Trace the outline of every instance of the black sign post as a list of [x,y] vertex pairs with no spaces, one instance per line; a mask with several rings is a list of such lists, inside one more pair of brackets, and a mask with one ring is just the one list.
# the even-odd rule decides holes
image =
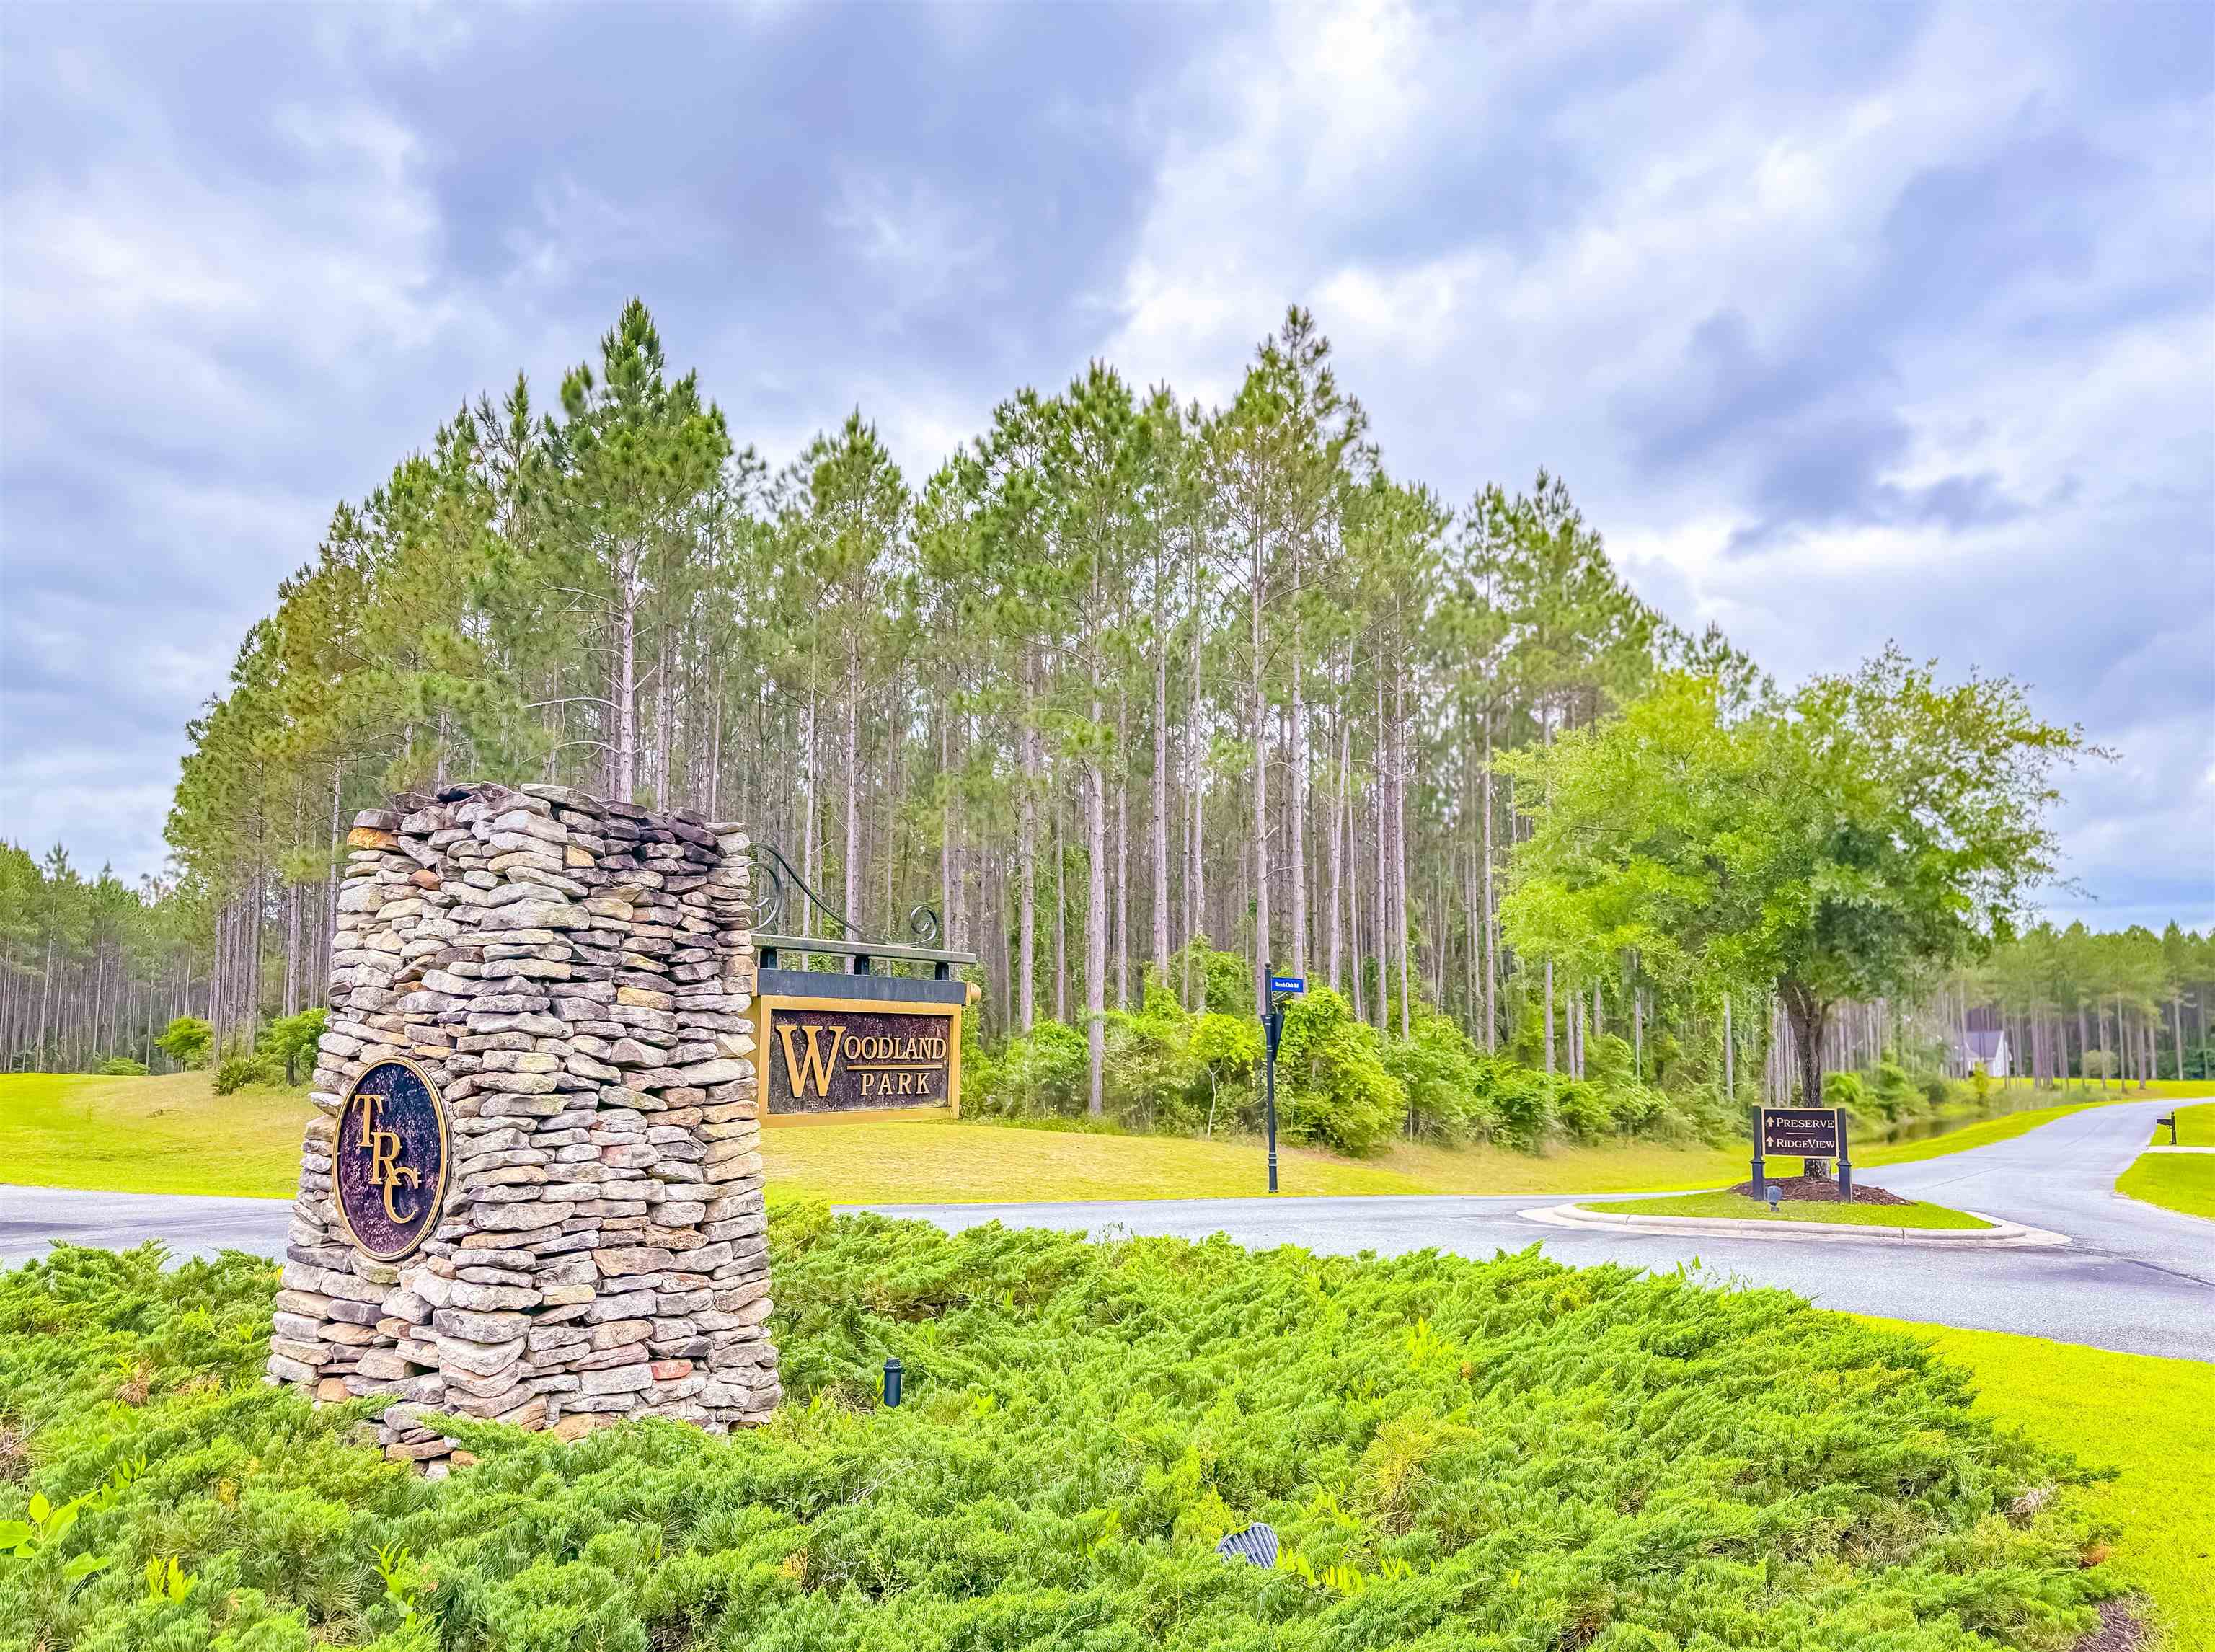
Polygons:
[[1278,1161],[1274,1073],[1284,1017],[1284,1003],[1287,998],[1304,993],[1304,977],[1270,976],[1267,1012],[1263,1019],[1266,1045],[1265,1078],[1265,1121],[1267,1157],[1267,1190],[1273,1194],[1278,1191]]
[[1757,1102],[1753,1109],[1753,1149],[1751,1181],[1752,1198],[1758,1203],[1766,1201],[1767,1194],[1764,1147],[1765,1108]]

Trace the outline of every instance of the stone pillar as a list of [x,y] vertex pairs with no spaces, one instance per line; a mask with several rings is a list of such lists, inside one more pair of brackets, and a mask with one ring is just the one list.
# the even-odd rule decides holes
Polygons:
[[[575,1433],[631,1415],[680,1416],[715,1429],[764,1421],[780,1397],[773,1344],[750,1004],[755,980],[744,835],[736,827],[592,798],[563,787],[482,785],[412,796],[356,817],[344,874],[324,1034],[274,1323],[269,1375],[328,1399],[390,1393],[384,1434],[390,1455],[435,1462],[451,1448],[421,1417],[439,1411]],[[335,1176],[357,1201],[381,1182],[386,1210],[415,1216],[418,1232],[387,1227],[372,1198],[359,1231],[347,1220]],[[386,1102],[416,1108],[407,1130],[379,1131]],[[445,1127],[437,1125],[412,1072],[442,1098]],[[406,1096],[357,1097],[397,1084]]]

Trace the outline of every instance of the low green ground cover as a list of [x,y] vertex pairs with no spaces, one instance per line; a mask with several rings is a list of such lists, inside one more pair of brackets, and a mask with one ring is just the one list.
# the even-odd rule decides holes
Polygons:
[[1654,1215],[1684,1219],[1722,1218],[1755,1221],[1815,1221],[1851,1225],[1960,1229],[1990,1228],[1992,1225],[1966,1212],[1919,1201],[1904,1205],[1852,1204],[1803,1201],[1784,1202],[1774,1214],[1765,1203],[1727,1190],[1679,1196],[1611,1201],[1585,1207],[1610,1213]]
[[2149,1153],[2141,1155],[2116,1182],[2117,1190],[2133,1198],[2191,1216],[2215,1219],[2215,1155]]
[[[2194,1106],[2180,1106],[2173,1110],[2176,1121],[2176,1145],[2189,1146],[2215,1146],[2215,1102]],[[2157,1127],[2151,1138],[2151,1144],[2164,1145],[2169,1144],[2169,1132],[2167,1127]]]
[[[1335,1259],[1163,1239],[1092,1246],[1069,1236],[988,1227],[964,1236],[801,1207],[773,1225],[788,1403],[770,1428],[720,1441],[671,1422],[610,1429],[573,1446],[488,1425],[453,1425],[481,1459],[441,1483],[418,1479],[351,1439],[370,1402],[322,1409],[259,1384],[273,1271],[245,1256],[161,1272],[156,1254],[65,1250],[0,1280],[0,1515],[22,1553],[0,1557],[0,1638],[92,1652],[303,1652],[314,1645],[513,1652],[1081,1648],[1103,1652],[1379,1648],[1656,1652],[1726,1645],[1923,1652],[2067,1648],[2121,1582],[2095,1559],[2106,1535],[2072,1498],[2032,1495],[2084,1477],[2063,1457],[1973,1410],[1970,1375],[1907,1336],[1814,1310],[1785,1292],[1708,1289],[1681,1275],[1562,1268],[1540,1257]],[[1270,1572],[1218,1558],[1217,1538],[1256,1518],[1279,1527],[1285,1559]],[[875,1404],[876,1372],[890,1353],[906,1364],[911,1402],[894,1412]]]

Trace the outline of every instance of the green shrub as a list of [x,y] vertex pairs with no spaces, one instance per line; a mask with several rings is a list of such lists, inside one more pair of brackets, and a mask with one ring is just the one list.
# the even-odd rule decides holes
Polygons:
[[1821,1106],[1845,1108],[1850,1115],[1857,1118],[1865,1116],[1869,1109],[1867,1089],[1859,1075],[1850,1071],[1835,1071],[1824,1074]]
[[206,1066],[212,1047],[212,1029],[207,1021],[189,1015],[175,1017],[155,1041],[180,1068],[194,1069]]
[[1252,1018],[1255,1015],[1255,978],[1250,967],[1242,954],[1211,950],[1203,942],[1194,941],[1169,955],[1165,986],[1179,1002],[1184,1002],[1184,984],[1189,973],[1196,992],[1205,996],[1200,1008],[1208,1013]]
[[1500,1121],[1488,1094],[1486,1059],[1458,1026],[1442,1016],[1423,1010],[1412,1019],[1409,1040],[1388,1041],[1381,1051],[1384,1065],[1405,1089],[1412,1123],[1419,1137],[1452,1145],[1463,1145],[1491,1139]]
[[[1379,1262],[1150,1238],[1095,1246],[1068,1235],[989,1226],[963,1234],[807,1207],[779,1211],[771,1231],[787,1403],[769,1428],[722,1440],[669,1421],[603,1430],[573,1446],[488,1424],[451,1423],[481,1461],[434,1483],[353,1440],[373,1401],[322,1407],[261,1384],[275,1270],[239,1255],[163,1271],[157,1252],[56,1251],[0,1280],[0,1424],[28,1437],[21,1478],[0,1482],[0,1525],[30,1552],[0,1556],[0,1642],[97,1652],[139,1649],[609,1652],[1083,1648],[1100,1652],[1308,1652],[1793,1648],[1798,1652],[2058,1652],[2094,1624],[2089,1603],[2116,1592],[2070,1498],[2016,1500],[2077,1473],[1973,1409],[1970,1379],[1919,1343],[1771,1290],[1711,1289],[1682,1274],[1562,1268],[1533,1250],[1480,1262],[1431,1252]],[[1272,1572],[1219,1560],[1213,1542],[1256,1519],[1278,1528],[1285,1558]],[[881,1409],[876,1375],[894,1354],[907,1370],[908,1403]]]
[[1494,1120],[1494,1139],[1525,1153],[1539,1152],[1555,1125],[1555,1098],[1559,1080],[1512,1059],[1494,1059],[1480,1070],[1482,1094]]
[[1279,1055],[1277,1107],[1280,1133],[1286,1141],[1322,1145],[1356,1158],[1377,1152],[1404,1122],[1408,1105],[1408,1090],[1384,1063],[1382,1043],[1374,1027],[1354,1018],[1344,996],[1319,987],[1287,1005]]
[[284,1065],[274,1056],[258,1052],[227,1057],[218,1068],[213,1085],[216,1095],[227,1096],[248,1086],[279,1084],[285,1081]]
[[317,1043],[326,1027],[328,1016],[326,1009],[319,1006],[272,1021],[265,1027],[257,1043],[257,1050],[279,1065],[285,1084],[299,1083],[301,1072],[313,1070]]
[[1086,1112],[1089,1079],[1089,1054],[1083,1035],[1061,1023],[1040,1020],[1029,1035],[1010,1039],[990,1074],[987,1089],[975,1093],[965,1083],[965,1107],[973,1093],[978,1112],[985,1115],[1061,1116]]
[[1873,1114],[1890,1123],[1919,1112],[1922,1097],[1913,1081],[1903,1068],[1887,1058],[1879,1061],[1866,1086],[1868,1104]]
[[119,1055],[107,1058],[98,1065],[93,1071],[96,1076],[147,1076],[149,1070],[144,1064],[132,1058]]

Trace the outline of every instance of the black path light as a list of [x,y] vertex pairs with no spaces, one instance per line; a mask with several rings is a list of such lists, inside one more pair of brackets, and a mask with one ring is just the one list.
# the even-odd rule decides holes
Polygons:
[[1279,1552],[1279,1539],[1273,1527],[1264,1522],[1257,1522],[1221,1539],[1216,1547],[1218,1554],[1225,1558],[1242,1559],[1265,1570],[1276,1566]]
[[884,1363],[883,1378],[883,1403],[888,1408],[898,1408],[902,1403],[904,1370],[900,1360],[897,1355],[887,1358]]

